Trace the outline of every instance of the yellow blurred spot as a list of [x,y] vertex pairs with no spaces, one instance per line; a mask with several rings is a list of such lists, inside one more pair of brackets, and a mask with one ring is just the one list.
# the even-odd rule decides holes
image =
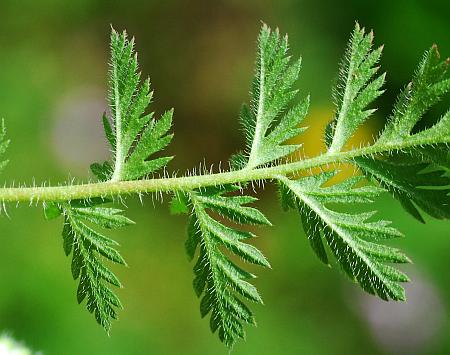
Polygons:
[[[334,116],[334,109],[329,107],[312,107],[309,113],[305,119],[300,125],[302,127],[308,127],[306,131],[298,136],[288,141],[289,144],[303,144],[300,149],[289,157],[289,161],[296,161],[317,156],[326,152],[325,135],[325,128]],[[368,145],[373,143],[381,127],[379,123],[376,119],[371,118],[367,122],[360,126],[353,136],[344,147],[343,150],[349,150]],[[354,165],[346,163],[342,164],[334,164],[313,169],[309,172],[304,172],[300,175],[305,176],[312,174],[316,174],[322,171],[339,170],[339,173],[329,182],[336,183],[345,179],[357,173],[357,169]]]

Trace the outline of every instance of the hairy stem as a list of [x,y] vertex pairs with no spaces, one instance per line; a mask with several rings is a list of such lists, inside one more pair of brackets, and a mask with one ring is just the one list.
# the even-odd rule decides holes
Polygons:
[[142,193],[186,191],[209,186],[275,179],[278,175],[287,176],[309,169],[326,165],[347,162],[351,162],[353,158],[374,154],[380,154],[392,151],[406,149],[421,145],[434,144],[450,144],[450,139],[444,136],[439,143],[427,137],[417,137],[413,136],[398,143],[384,144],[377,144],[344,152],[328,153],[315,157],[294,162],[282,164],[277,166],[224,172],[213,174],[181,177],[148,179],[129,181],[112,181],[74,185],[46,187],[24,187],[0,188],[0,202],[15,202],[66,201],[74,199],[86,199],[96,197],[103,197]]

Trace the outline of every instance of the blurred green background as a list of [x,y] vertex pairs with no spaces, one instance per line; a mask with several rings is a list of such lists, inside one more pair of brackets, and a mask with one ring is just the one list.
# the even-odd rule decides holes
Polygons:
[[[450,1],[321,1],[267,0],[191,1],[23,0],[0,0],[0,116],[5,118],[12,142],[8,154],[11,161],[1,178],[8,183],[63,182],[70,178],[85,180],[90,178],[88,165],[109,155],[100,124],[100,115],[106,108],[106,81],[110,24],[135,36],[143,73],[150,75],[156,92],[154,107],[157,112],[175,106],[175,140],[168,150],[177,156],[169,168],[182,172],[204,160],[208,165],[225,159],[243,145],[236,116],[241,103],[247,99],[253,70],[256,37],[262,20],[289,33],[293,55],[302,55],[304,64],[299,85],[303,95],[312,93],[312,107],[308,122],[317,128],[308,136],[309,152],[319,152],[320,131],[332,115],[331,89],[346,42],[356,20],[375,31],[377,44],[386,43],[382,64],[388,75],[387,93],[378,101],[381,107],[374,122],[378,125],[389,113],[397,92],[409,79],[424,50],[434,43],[439,44],[442,55],[450,55],[449,17]],[[139,223],[127,231],[114,233],[130,268],[114,268],[126,288],[118,291],[125,307],[109,338],[85,310],[76,304],[76,284],[70,277],[70,261],[62,254],[61,221],[44,222],[41,209],[22,206],[8,208],[10,218],[0,218],[0,332],[6,330],[43,354],[227,354],[226,350],[209,331],[207,321],[199,319],[199,304],[192,289],[192,267],[184,253],[185,220],[183,216],[170,216],[165,203],[146,198],[143,209],[136,199],[128,199],[129,216]],[[386,197],[376,203],[381,216],[395,221],[395,226],[406,233],[407,238],[397,242],[415,262],[404,268],[414,281],[407,286],[408,302],[404,304],[385,303],[364,294],[337,270],[328,270],[314,256],[303,233],[297,215],[281,213],[273,188],[258,193],[262,199],[259,206],[273,222],[274,228],[258,230],[260,237],[256,243],[270,259],[274,270],[258,270],[257,284],[267,305],[254,307],[259,325],[248,330],[248,339],[235,347],[235,354],[450,354],[450,319],[449,224],[432,220],[421,226],[405,214],[397,203]]]

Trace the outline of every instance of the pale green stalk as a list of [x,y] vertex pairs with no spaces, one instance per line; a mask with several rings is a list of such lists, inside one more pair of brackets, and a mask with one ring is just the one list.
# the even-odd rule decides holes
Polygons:
[[435,138],[424,137],[419,139],[411,138],[395,144],[377,144],[349,151],[323,154],[319,156],[271,167],[259,168],[251,170],[245,169],[214,174],[167,178],[146,179],[133,181],[112,181],[75,185],[40,187],[20,187],[0,188],[0,201],[7,202],[54,202],[97,197],[114,196],[144,193],[186,191],[209,186],[275,179],[279,175],[285,176],[299,173],[306,170],[330,164],[349,162],[354,158],[369,155],[401,150],[420,145],[444,143],[450,144],[450,138],[445,136],[437,143]]

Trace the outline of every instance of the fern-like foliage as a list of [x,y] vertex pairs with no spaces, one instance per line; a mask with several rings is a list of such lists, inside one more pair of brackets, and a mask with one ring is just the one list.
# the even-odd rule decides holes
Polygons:
[[303,226],[313,249],[317,255],[324,263],[329,264],[323,241],[325,240],[334,255],[342,268],[350,278],[354,280],[366,291],[384,299],[405,300],[404,289],[397,283],[409,281],[407,276],[385,263],[403,263],[408,262],[408,258],[397,249],[376,243],[379,240],[401,237],[401,233],[389,226],[390,222],[382,220],[376,221],[369,221],[375,212],[352,214],[337,212],[328,208],[327,205],[334,203],[344,204],[365,203],[369,202],[380,193],[380,189],[372,186],[353,187],[360,181],[361,177],[350,178],[341,183],[326,187],[322,187],[335,174],[331,172],[296,180],[280,177],[282,198],[283,204],[287,207],[297,208],[300,213]]
[[154,119],[154,112],[146,114],[147,109],[151,102],[153,93],[150,89],[150,80],[146,79],[140,86],[140,79],[141,75],[138,69],[137,55],[134,49],[134,39],[129,40],[125,31],[121,35],[113,29],[111,35],[111,56],[109,82],[109,100],[112,118],[112,123],[104,114],[103,122],[106,135],[114,154],[113,165],[109,162],[102,164],[94,164],[91,168],[94,174],[101,180],[111,180],[115,181],[139,179],[162,168],[170,161],[173,157],[160,157],[149,160],[150,156],[164,149],[172,141],[173,135],[168,133],[172,124],[173,110],[166,111],[158,121]]
[[189,195],[189,202],[192,209],[188,225],[188,239],[186,243],[186,249],[190,259],[194,258],[196,249],[199,249],[198,260],[194,268],[195,277],[194,282],[194,288],[198,298],[203,295],[200,308],[202,318],[210,314],[210,327],[213,332],[218,331],[219,337],[228,347],[232,347],[237,338],[245,338],[243,323],[256,324],[253,314],[238,296],[257,303],[262,303],[262,299],[254,286],[247,281],[255,276],[236,265],[222,249],[239,257],[246,262],[267,267],[271,267],[261,251],[244,242],[253,237],[252,233],[243,231],[226,225],[212,216],[211,212],[230,220],[235,223],[244,224],[271,225],[263,214],[256,209],[245,205],[254,202],[255,198],[248,196],[227,196],[226,193],[238,189],[233,186],[227,186],[223,188],[210,188],[203,191],[192,191]]
[[45,211],[47,219],[52,219],[64,215],[64,226],[62,234],[64,251],[67,256],[72,255],[72,262],[71,267],[74,280],[80,279],[77,294],[77,299],[80,304],[87,298],[87,309],[94,314],[98,323],[109,333],[111,326],[111,319],[117,319],[117,308],[123,308],[117,295],[111,289],[109,285],[122,287],[120,282],[114,274],[105,264],[105,260],[120,264],[126,265],[125,261],[116,249],[119,244],[91,227],[94,226],[109,229],[116,229],[135,223],[121,214],[122,210],[100,206],[106,201],[99,199],[93,200],[74,200],[69,203],[53,204],[47,205]]
[[434,161],[423,155],[419,151],[412,153],[397,153],[387,159],[371,159],[359,157],[355,160],[360,169],[364,172],[369,179],[371,178],[376,181],[387,190],[391,192],[394,197],[399,200],[404,209],[421,222],[425,224],[425,221],[416,206],[417,206],[429,215],[435,218],[442,219],[450,219],[450,177],[441,166],[436,166]]
[[427,111],[443,98],[442,97],[450,91],[450,75],[448,69],[450,60],[441,60],[436,44],[430,50],[426,52],[412,80],[400,94],[395,105],[393,114],[386,126],[379,139],[379,143],[391,142],[396,142],[409,139],[417,139],[426,136],[437,138],[436,136],[450,137],[450,112],[447,112],[435,126],[431,128],[417,133],[412,131]]
[[[435,218],[448,219],[450,215],[450,198],[449,194],[450,177],[446,175],[450,160],[446,146],[450,141],[450,111],[444,114],[435,125],[430,128],[419,131],[415,129],[427,112],[450,91],[450,79],[448,70],[449,60],[441,60],[437,47],[433,46],[424,56],[412,80],[399,95],[391,117],[374,146],[383,148],[385,156],[357,157],[353,160],[367,177],[377,182],[394,196],[410,214],[422,222],[425,222],[416,206]],[[371,81],[378,68],[374,67],[381,55],[381,48],[371,52],[373,37],[372,31],[367,36],[357,23],[350,41],[344,63],[341,69],[341,81],[334,93],[337,98],[337,115],[330,125],[331,129],[326,138],[331,153],[341,150],[346,142],[354,133],[356,129],[375,109],[362,110],[371,102],[382,93],[380,89],[384,81],[384,74]],[[399,152],[397,147],[407,143],[409,147]]]
[[[445,112],[430,128],[424,122],[424,115],[450,91],[449,60],[441,60],[436,45],[427,51],[412,80],[400,94],[391,116],[374,144],[363,147],[349,147],[348,142],[358,129],[374,112],[373,102],[383,93],[385,74],[378,74],[382,47],[373,49],[373,35],[356,24],[340,69],[340,78],[333,92],[337,111],[325,131],[326,153],[292,162],[286,158],[300,147],[286,142],[304,131],[300,125],[308,111],[309,97],[294,103],[297,92],[294,86],[299,76],[301,60],[294,61],[288,56],[288,38],[264,25],[259,34],[256,68],[249,105],[244,105],[240,115],[246,138],[246,149],[231,158],[231,170],[217,173],[151,179],[150,175],[165,167],[172,157],[161,154],[171,140],[172,109],[155,121],[153,112],[148,112],[152,97],[149,79],[141,81],[133,39],[112,29],[109,80],[109,99],[110,113],[103,116],[104,130],[112,152],[112,160],[91,165],[91,170],[100,181],[78,185],[0,188],[0,203],[26,201],[43,203],[47,219],[64,217],[63,242],[65,254],[72,257],[72,275],[79,282],[77,297],[108,332],[121,304],[111,286],[122,286],[106,263],[126,264],[117,250],[118,244],[98,230],[125,227],[133,223],[118,209],[103,206],[107,197],[122,199],[129,194],[168,193],[175,195],[170,207],[173,214],[189,213],[187,251],[191,259],[198,258],[194,268],[194,290],[201,299],[200,310],[203,317],[210,316],[210,327],[229,348],[245,336],[244,324],[256,324],[254,315],[245,301],[262,303],[261,295],[250,281],[256,276],[237,265],[240,261],[270,268],[269,262],[258,249],[247,243],[254,236],[249,230],[254,225],[271,225],[258,209],[248,206],[257,199],[243,194],[241,188],[264,181],[278,181],[283,208],[297,210],[312,248],[322,262],[329,265],[331,253],[346,274],[366,291],[387,300],[405,300],[402,284],[409,278],[391,264],[408,263],[409,259],[400,251],[383,243],[403,235],[386,221],[373,219],[375,212],[346,213],[338,210],[339,206],[370,203],[383,191],[389,191],[411,215],[424,223],[423,212],[438,219],[450,219],[450,111]],[[333,184],[335,172],[323,172],[323,167],[341,163],[352,164],[363,173]],[[3,124],[0,128],[0,156],[8,145]],[[0,170],[7,163],[0,160]]]
[[382,46],[372,51],[373,40],[374,36],[372,31],[366,34],[364,28],[360,28],[359,24],[357,23],[351,37],[344,59],[340,68],[339,79],[338,83],[334,89],[333,94],[337,108],[335,118],[330,124],[331,132],[331,140],[329,151],[333,152],[341,150],[349,138],[354,134],[358,127],[372,115],[376,110],[367,108],[373,101],[383,93],[382,87],[385,81],[385,74],[374,77],[380,68],[376,66],[379,61],[382,53]]
[[279,31],[271,31],[268,26],[263,25],[258,40],[258,55],[256,63],[256,71],[251,92],[251,105],[243,105],[240,115],[240,120],[246,136],[246,151],[235,156],[232,160],[235,166],[250,169],[279,160],[297,150],[300,146],[295,144],[283,145],[287,140],[301,134],[306,128],[297,127],[307,113],[309,105],[309,96],[288,110],[288,109],[298,92],[293,86],[298,78],[301,66],[301,59],[292,63],[291,58],[288,54],[288,36],[281,37]]
[[433,46],[424,56],[411,83],[406,86],[399,96],[392,115],[376,144],[381,145],[390,145],[408,141],[413,143],[412,148],[400,153],[397,152],[387,157],[375,158],[358,157],[355,162],[367,176],[376,180],[396,198],[408,212],[421,222],[425,222],[416,205],[431,216],[440,219],[450,219],[450,177],[447,172],[450,165],[450,158],[447,147],[442,145],[437,147],[436,143],[448,143],[450,139],[450,110],[445,113],[433,127],[419,131],[415,130],[427,111],[442,99],[444,95],[450,92],[450,77],[448,69],[449,60],[441,60],[437,47]]
[[[154,113],[145,114],[152,97],[149,78],[140,85],[140,74],[138,70],[137,54],[134,49],[134,39],[129,40],[125,31],[121,35],[113,29],[111,35],[111,54],[109,82],[109,97],[112,121],[104,114],[103,121],[105,133],[114,155],[112,163],[108,161],[101,164],[96,163],[91,165],[91,170],[100,181],[115,181],[139,179],[165,166],[173,158],[164,156],[148,161],[149,156],[165,148],[174,136],[168,133],[172,123],[172,110],[168,111],[157,121],[153,119]],[[75,200],[62,204],[46,206],[46,216],[54,217],[63,214],[65,222],[63,233],[65,255],[72,253],[72,272],[74,279],[80,279],[77,295],[80,304],[87,297],[87,309],[95,315],[97,321],[109,332],[111,325],[111,320],[117,317],[115,308],[121,308],[121,303],[108,285],[121,286],[119,280],[103,263],[104,258],[116,263],[125,264],[124,260],[116,250],[117,243],[91,228],[89,224],[107,228],[125,227],[133,222],[120,214],[122,210],[100,207],[104,200]]]

